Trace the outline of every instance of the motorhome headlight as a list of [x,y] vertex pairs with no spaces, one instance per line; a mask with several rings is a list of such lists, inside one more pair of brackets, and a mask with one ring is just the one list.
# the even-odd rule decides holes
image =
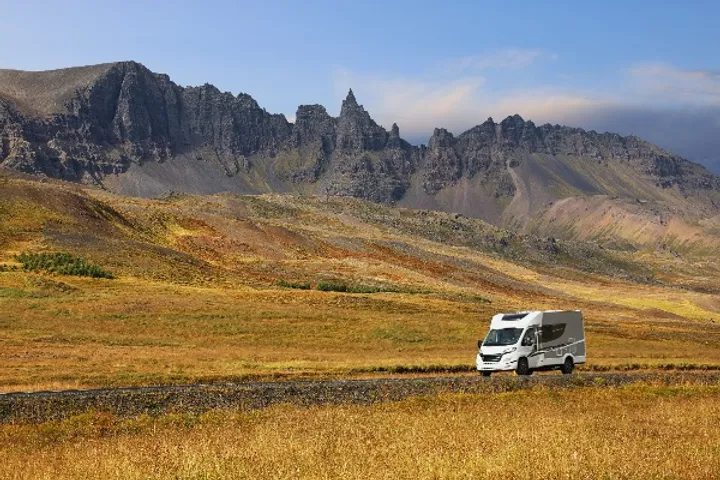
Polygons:
[[502,351],[502,353],[503,355],[511,353],[517,350],[517,347],[509,347]]

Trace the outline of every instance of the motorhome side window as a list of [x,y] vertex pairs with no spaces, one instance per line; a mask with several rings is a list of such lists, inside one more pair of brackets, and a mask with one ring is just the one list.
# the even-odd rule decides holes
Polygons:
[[543,325],[541,329],[541,342],[545,343],[553,341],[559,339],[563,334],[565,330],[566,324]]
[[532,328],[528,328],[522,341],[522,346],[531,346],[535,344],[535,341],[536,331],[535,327],[530,327]]

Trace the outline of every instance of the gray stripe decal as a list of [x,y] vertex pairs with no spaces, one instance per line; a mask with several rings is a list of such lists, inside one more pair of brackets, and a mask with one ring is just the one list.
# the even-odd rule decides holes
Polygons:
[[[559,350],[565,349],[585,342],[585,339],[574,342],[555,346],[544,350],[540,350],[532,353],[529,357],[532,357],[537,355],[544,354],[550,352],[556,352]],[[571,351],[566,353],[572,353]]]

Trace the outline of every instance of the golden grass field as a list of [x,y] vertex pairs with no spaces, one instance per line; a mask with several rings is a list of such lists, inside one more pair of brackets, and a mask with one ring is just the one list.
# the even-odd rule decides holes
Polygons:
[[[389,208],[358,200],[276,196],[244,197],[217,195],[207,197],[175,196],[154,200],[120,197],[95,189],[51,181],[40,182],[7,175],[0,178],[0,274],[0,391],[175,383],[234,379],[388,375],[399,370],[430,371],[471,369],[478,339],[484,335],[492,313],[526,309],[581,308],[585,314],[590,368],[720,368],[720,266],[716,255],[677,257],[650,247],[633,252],[615,252],[581,245],[556,256],[481,222],[449,215]],[[116,274],[113,281],[15,270],[20,252],[67,252],[90,260]],[[374,293],[341,293],[278,287],[279,280],[294,282],[340,281],[389,291]],[[500,238],[509,239],[505,251],[491,247]],[[650,274],[658,281],[647,283],[632,278]],[[618,267],[627,274],[613,275],[602,269]]]
[[522,479],[673,479],[677,478],[716,479],[720,473],[719,387],[686,386],[664,387],[637,384],[615,389],[587,388],[559,391],[540,388],[529,391],[489,395],[453,395],[413,398],[407,401],[369,406],[329,406],[305,408],[283,405],[252,412],[211,412],[200,416],[178,415],[120,420],[104,414],[88,414],[49,424],[0,426],[0,479],[222,479],[226,478],[321,479],[488,479],[500,477]]

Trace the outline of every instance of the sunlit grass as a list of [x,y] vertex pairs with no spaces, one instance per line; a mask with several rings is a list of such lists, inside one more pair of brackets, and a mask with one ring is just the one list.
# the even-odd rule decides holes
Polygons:
[[601,301],[640,310],[647,310],[656,309],[690,319],[695,319],[707,321],[715,317],[720,317],[717,311],[713,311],[703,308],[699,305],[703,300],[712,298],[712,295],[650,286],[636,286],[625,289],[608,286],[604,288],[591,284],[564,280],[548,279],[547,285],[552,286],[579,297],[591,300]]
[[[472,297],[429,294],[391,293],[354,294],[287,289],[217,288],[178,286],[129,279],[109,280],[63,278],[63,283],[77,289],[68,292],[51,284],[44,288],[30,287],[21,278],[25,273],[0,275],[0,279],[18,277],[11,287],[0,288],[0,305],[6,313],[0,320],[0,391],[25,390],[56,387],[64,382],[69,386],[139,385],[251,378],[281,378],[378,374],[391,374],[404,371],[457,371],[463,365],[471,372],[478,338],[483,335],[493,312],[512,309],[508,301],[496,296],[492,304]],[[651,323],[628,310],[619,317],[600,306],[586,308],[587,332],[591,365],[624,369],[627,365],[688,364],[720,364],[718,338],[702,333],[707,326],[693,320]]]
[[254,412],[212,412],[202,415],[170,415],[157,418],[145,417],[124,421],[105,414],[87,414],[57,423],[0,426],[0,478],[109,479],[231,478],[466,479],[489,478],[675,478],[714,479],[720,469],[720,410],[717,387],[660,387],[637,385],[618,389],[538,390],[492,395],[455,395],[416,398],[402,402],[369,406],[341,406],[302,408],[287,405]]

